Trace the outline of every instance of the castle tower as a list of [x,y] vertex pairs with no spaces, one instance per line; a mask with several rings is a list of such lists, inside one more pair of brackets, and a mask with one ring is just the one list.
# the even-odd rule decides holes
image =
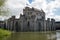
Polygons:
[[55,20],[53,19],[51,19],[51,30],[54,31],[56,30]]

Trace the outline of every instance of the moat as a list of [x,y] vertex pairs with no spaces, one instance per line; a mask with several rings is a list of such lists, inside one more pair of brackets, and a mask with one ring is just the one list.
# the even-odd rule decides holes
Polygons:
[[60,40],[60,31],[55,31],[57,32],[20,32],[12,33],[12,35],[5,40]]
[[[40,10],[37,9],[32,7],[33,8],[27,7],[26,6],[23,10],[23,14],[20,14],[20,16],[17,20],[16,17],[14,15],[9,18],[9,19],[2,21],[0,21],[0,28],[6,29],[10,31],[14,31],[16,33],[12,33],[10,37],[6,38],[6,40],[59,40],[60,36],[60,32],[59,34],[60,31],[55,31],[60,29],[60,21],[58,21],[56,22],[54,18],[50,19],[52,18],[47,18],[47,21],[45,18],[45,13],[42,9]],[[5,39],[4,38],[4,40],[5,40]]]

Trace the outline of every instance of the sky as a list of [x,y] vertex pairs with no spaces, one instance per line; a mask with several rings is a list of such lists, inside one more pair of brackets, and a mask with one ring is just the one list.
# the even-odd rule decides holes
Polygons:
[[[17,19],[19,16],[19,15],[23,13],[23,8],[27,6],[36,8],[39,9],[43,9],[46,14],[46,19],[49,18],[53,18],[57,21],[60,21],[60,0],[7,0],[6,3],[6,5],[4,6],[6,6],[10,9],[10,13],[9,16],[16,15]],[[27,4],[28,4],[29,5],[27,5]]]

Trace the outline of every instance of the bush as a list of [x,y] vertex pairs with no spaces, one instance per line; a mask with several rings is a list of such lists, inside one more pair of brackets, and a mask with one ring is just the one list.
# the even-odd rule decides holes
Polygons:
[[10,33],[12,32],[2,29],[0,29],[0,40],[12,34]]

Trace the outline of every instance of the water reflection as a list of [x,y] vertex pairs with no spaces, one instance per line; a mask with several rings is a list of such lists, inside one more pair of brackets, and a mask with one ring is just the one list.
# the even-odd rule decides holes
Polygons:
[[56,34],[57,40],[60,40],[60,31],[56,31]]
[[[56,40],[56,32],[18,32],[14,33],[8,38],[5,40]],[[60,36],[59,37],[60,39]],[[58,40],[58,39],[57,38],[57,40]]]

